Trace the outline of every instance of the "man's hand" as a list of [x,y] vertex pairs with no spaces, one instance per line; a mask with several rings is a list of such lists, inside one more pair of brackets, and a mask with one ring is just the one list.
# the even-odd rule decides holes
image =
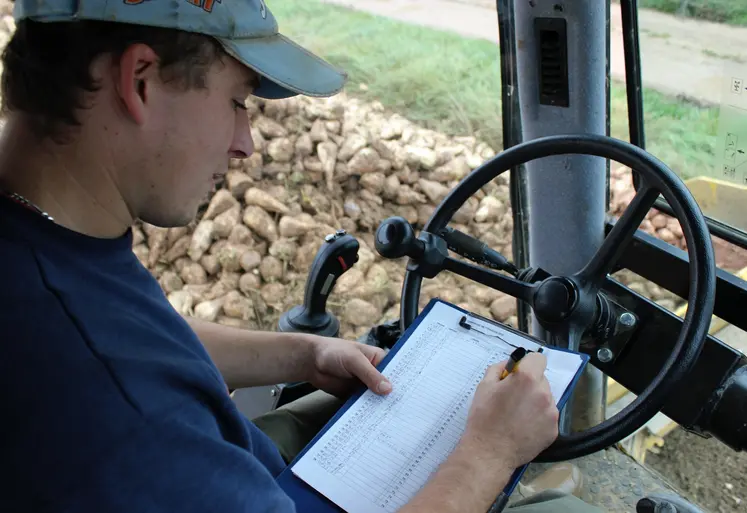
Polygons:
[[531,461],[557,438],[559,414],[552,395],[549,383],[545,377],[546,357],[538,353],[531,353],[522,359],[517,369],[503,380],[498,379],[507,362],[503,362],[490,367],[476,391],[462,440],[464,444],[485,456],[491,457],[512,469],[519,467]]
[[468,417],[465,431],[457,447],[423,488],[399,513],[485,513],[507,483],[514,470],[533,459],[557,438],[559,413],[552,397],[549,384],[544,376],[546,361],[544,355],[531,353],[522,360],[517,370],[502,381],[500,375],[507,361],[490,367],[476,391]]
[[336,396],[343,398],[351,392],[355,386],[361,382],[374,392],[383,395],[388,394],[391,390],[391,383],[375,368],[385,357],[385,352],[380,348],[336,338],[318,337],[314,342],[311,374],[307,381],[318,388]]
[[195,331],[224,378],[228,387],[233,389],[271,385],[290,382],[308,381],[316,387],[342,398],[361,381],[375,392],[385,394],[392,388],[379,388],[381,382],[389,383],[375,367],[384,359],[385,351],[379,348],[341,339],[297,333],[285,333],[245,330],[205,321],[192,317],[184,317]]

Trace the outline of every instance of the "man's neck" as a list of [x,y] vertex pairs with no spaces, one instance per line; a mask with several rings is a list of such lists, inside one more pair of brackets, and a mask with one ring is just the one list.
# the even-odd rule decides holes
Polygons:
[[104,159],[101,145],[94,142],[84,143],[82,139],[63,145],[46,142],[40,145],[27,131],[20,120],[11,118],[7,121],[0,139],[0,188],[6,192],[18,194],[51,216],[57,224],[86,235],[99,238],[114,238],[123,235],[133,223],[133,219],[113,177],[111,162]]

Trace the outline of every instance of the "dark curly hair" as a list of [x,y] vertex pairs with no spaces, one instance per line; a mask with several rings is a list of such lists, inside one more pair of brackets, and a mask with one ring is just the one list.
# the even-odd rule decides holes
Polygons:
[[208,36],[171,29],[113,22],[93,21],[59,22],[49,23],[21,20],[2,55],[3,72],[1,88],[3,114],[13,111],[27,113],[33,132],[40,138],[62,139],[68,127],[80,126],[76,111],[85,108],[85,93],[97,91],[99,87],[90,73],[91,62],[100,54],[111,53],[116,59],[132,44],[141,43],[149,45],[159,56],[161,77],[182,89],[204,88],[207,71],[226,54],[218,41]]

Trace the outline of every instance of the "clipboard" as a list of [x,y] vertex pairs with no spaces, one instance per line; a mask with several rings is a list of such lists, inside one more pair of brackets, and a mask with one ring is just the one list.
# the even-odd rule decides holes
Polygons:
[[[299,512],[310,513],[345,513],[347,512],[302,479],[295,475],[292,466],[302,458],[368,389],[362,384],[311,441],[281,473],[276,479],[279,486],[294,500]],[[435,297],[427,305],[387,354],[377,368],[381,372],[407,342],[409,338],[436,305],[441,303],[460,312],[468,318],[476,319],[488,326],[495,326],[537,344],[537,339],[503,324],[499,324],[495,321],[475,314]],[[580,357],[582,361],[576,373],[556,405],[561,409],[566,405],[589,360],[588,355],[553,346],[551,350],[572,353]],[[508,483],[489,511],[491,513],[501,510],[516,487],[529,465],[528,464],[515,470]]]

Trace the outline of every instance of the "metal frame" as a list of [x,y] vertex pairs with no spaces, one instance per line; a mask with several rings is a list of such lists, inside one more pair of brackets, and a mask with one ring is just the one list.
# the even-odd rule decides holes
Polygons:
[[[506,127],[519,133],[509,136],[509,142],[565,133],[592,133],[609,136],[609,23],[610,11],[609,0],[560,3],[554,0],[537,0],[532,2],[498,3],[499,12],[509,16],[501,26],[511,25],[515,33],[502,36],[502,44],[509,40],[512,55],[502,54],[503,68],[515,66],[510,75],[512,98],[505,108],[510,109],[518,101],[520,120],[506,122]],[[520,249],[528,251],[528,263],[533,267],[541,267],[556,275],[572,274],[588,262],[603,240],[605,215],[608,205],[609,161],[581,154],[541,159],[527,163],[517,184],[512,180],[512,200],[519,199],[521,222],[515,229],[524,233],[518,239],[529,242]],[[566,21],[560,36],[565,47],[563,66],[568,72],[567,103],[545,104],[539,90],[540,58],[537,18]],[[601,372],[590,366],[575,390],[570,406],[563,411],[562,430],[583,429],[599,424],[605,419],[605,379]],[[530,322],[532,335],[548,340],[548,336],[537,322]],[[524,223],[525,205],[529,214]]]
[[[496,7],[498,16],[501,88],[502,100],[502,124],[503,148],[507,149],[522,142],[522,137],[516,55],[516,41],[514,22],[513,0],[496,0]],[[510,201],[514,226],[512,238],[512,261],[518,268],[525,268],[529,266],[526,209],[525,201],[526,195],[526,172],[524,165],[510,170]],[[523,332],[529,332],[529,311],[526,304],[521,301],[517,301],[518,328]]]
[[[679,424],[693,432],[706,436],[712,435],[737,451],[747,450],[747,428],[744,423],[744,418],[736,412],[747,411],[747,356],[709,335],[695,367],[690,374],[690,378],[683,383],[676,394],[672,394],[660,411]],[[639,321],[637,329],[625,345],[624,350],[612,363],[601,362],[594,351],[590,353],[593,363],[610,377],[634,393],[641,393],[656,375],[670,354],[683,323],[682,319],[612,279],[608,279],[604,290],[606,294],[635,314]],[[633,260],[645,257],[642,253],[634,250],[629,253]],[[720,296],[723,309],[725,296]]]
[[[686,252],[663,241],[645,232],[639,230],[619,260],[616,270],[627,269],[675,294],[684,299],[688,297],[689,260]],[[747,317],[744,310],[747,299],[747,282],[723,269],[717,269],[716,300],[714,308],[714,315],[747,332]],[[609,232],[616,221],[609,218],[604,229]]]

